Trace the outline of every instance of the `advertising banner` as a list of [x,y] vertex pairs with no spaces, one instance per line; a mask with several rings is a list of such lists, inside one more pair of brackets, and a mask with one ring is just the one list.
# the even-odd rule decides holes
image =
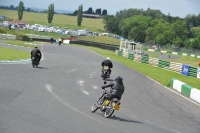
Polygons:
[[199,78],[200,80],[200,68],[198,68],[197,71],[197,78]]
[[188,76],[189,74],[189,65],[183,64],[182,67],[182,72],[180,72],[184,75]]

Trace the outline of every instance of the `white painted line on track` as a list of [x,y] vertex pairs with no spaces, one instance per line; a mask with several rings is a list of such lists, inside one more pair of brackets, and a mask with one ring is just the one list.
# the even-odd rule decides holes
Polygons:
[[77,82],[80,84],[78,85],[83,86],[84,81],[81,80]]
[[77,70],[78,69],[71,69],[73,70],[66,71],[66,73],[73,72]]
[[92,85],[93,89],[98,89],[98,87],[93,85],[93,87]]
[[85,91],[84,88],[84,84],[83,86],[84,81],[80,80],[79,82],[78,80],[78,84],[82,87],[81,90],[81,91],[87,95],[89,95],[89,92]]
[[82,113],[79,109],[75,108],[66,102],[53,92],[53,89],[51,85],[47,84],[45,86],[47,90],[51,93],[51,95],[64,105],[75,111],[80,114],[81,114],[90,119],[98,122],[106,126],[113,128],[122,132],[126,132],[129,133],[128,131],[120,130],[122,129],[117,129],[116,127],[108,125],[109,124],[105,124],[105,123],[98,120],[90,116],[89,116],[83,112]]
[[[200,104],[182,95],[174,90],[171,89],[165,86],[160,83],[145,75],[131,68],[130,68],[127,66],[117,61],[113,60],[114,61],[130,69],[131,70],[136,71],[134,72],[140,73],[140,74],[145,76],[158,84],[171,91],[175,93],[183,98],[184,98],[189,101],[195,104],[200,107]],[[103,56],[89,49],[87,49],[94,53],[102,57],[107,58]]]
[[86,95],[89,95],[89,92],[82,90]]

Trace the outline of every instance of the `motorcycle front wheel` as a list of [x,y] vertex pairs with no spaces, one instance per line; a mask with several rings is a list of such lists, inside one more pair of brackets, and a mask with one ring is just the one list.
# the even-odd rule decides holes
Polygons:
[[101,100],[99,99],[92,105],[91,110],[92,114],[93,113],[97,111],[98,109],[99,108],[95,105],[98,105],[98,102]]

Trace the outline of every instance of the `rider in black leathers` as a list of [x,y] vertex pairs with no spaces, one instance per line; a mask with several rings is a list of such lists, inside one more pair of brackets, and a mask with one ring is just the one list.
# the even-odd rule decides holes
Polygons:
[[109,57],[101,63],[102,67],[102,76],[103,74],[103,66],[109,66],[109,71],[108,69],[109,72],[109,76],[111,73],[111,68],[113,68],[113,66],[112,62],[111,62]]
[[35,47],[31,52],[31,60],[32,58],[33,57],[38,58],[39,62],[39,64],[42,56],[42,55],[40,51],[36,45]]
[[123,79],[121,76],[119,76],[115,78],[115,82],[112,83],[108,85],[102,86],[102,89],[104,89],[108,87],[111,87],[110,92],[110,93],[104,95],[101,101],[100,102],[101,106],[105,100],[105,99],[109,99],[110,100],[114,98],[116,98],[120,100],[124,92],[125,86],[124,88]]

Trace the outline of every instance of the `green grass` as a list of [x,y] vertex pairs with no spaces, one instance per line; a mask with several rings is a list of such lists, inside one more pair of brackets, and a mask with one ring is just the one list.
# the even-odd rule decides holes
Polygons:
[[84,40],[96,42],[103,43],[111,44],[120,45],[120,40],[119,39],[111,38],[107,36],[93,36],[95,37],[91,36],[79,36],[78,39],[80,40]]
[[[27,47],[34,48],[34,45],[26,44],[25,43],[39,44],[42,44],[42,42],[31,41],[27,41],[15,40],[2,40],[1,38],[0,42],[2,42],[8,44],[14,45]],[[38,48],[42,48],[40,47],[42,46],[38,45],[37,44]]]
[[0,54],[1,52],[0,56],[0,60],[12,60],[25,59],[30,58],[30,53],[25,51],[11,49],[9,48],[0,47]]
[[[53,20],[52,22],[53,26],[57,26],[62,27],[62,28],[67,27],[71,29],[72,28],[78,28],[80,29],[87,28],[92,31],[96,31],[100,29],[103,30],[104,28],[103,19],[99,19],[83,18],[82,22],[82,26],[80,27],[77,26],[77,17],[75,16],[71,16],[59,14],[54,14]],[[47,15],[46,13],[41,13],[29,12],[25,12],[24,10],[23,17],[22,21],[29,22],[27,23],[33,24],[38,23],[36,24],[49,25],[51,24],[48,24]],[[16,10],[6,10],[0,9],[0,16],[4,15],[5,16],[13,19],[18,20],[18,15]]]
[[[137,62],[132,61],[126,58],[115,55],[116,54],[112,51],[108,50],[103,50],[99,48],[94,47],[82,46],[89,49],[95,52],[96,52],[101,55],[106,57],[110,57],[111,59],[121,63],[129,67],[130,68],[135,70],[157,81],[163,85],[169,87],[170,85],[170,80],[171,78],[175,78],[189,85],[198,89],[200,89],[199,84],[200,86],[200,80],[196,78],[192,77],[188,77],[177,73],[175,72],[165,70],[161,68],[155,67],[150,65]],[[79,45],[77,46],[81,46],[83,45]],[[125,76],[124,79],[126,80]]]

